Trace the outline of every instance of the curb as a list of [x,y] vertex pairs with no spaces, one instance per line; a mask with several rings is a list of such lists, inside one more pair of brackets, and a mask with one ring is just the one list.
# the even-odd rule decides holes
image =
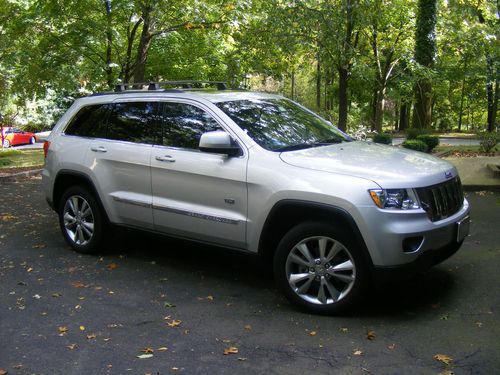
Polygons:
[[15,181],[18,179],[33,176],[41,173],[43,169],[33,169],[35,170],[30,170],[13,174],[9,174],[1,175],[0,173],[0,181],[5,181],[9,182],[11,181]]
[[500,185],[463,185],[463,190],[468,192],[485,191],[500,191]]

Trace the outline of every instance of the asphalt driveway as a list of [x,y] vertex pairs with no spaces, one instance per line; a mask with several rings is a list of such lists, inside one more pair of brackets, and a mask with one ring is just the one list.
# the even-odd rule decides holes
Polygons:
[[500,193],[472,192],[469,196],[473,208],[471,234],[460,251],[448,261],[413,280],[383,287],[368,297],[364,306],[353,316],[337,317],[315,316],[296,311],[274,287],[271,278],[255,259],[201,246],[134,233],[117,233],[115,242],[106,253],[99,256],[79,255],[68,248],[59,232],[56,216],[44,202],[38,177],[15,182],[0,181],[0,369],[12,374],[337,374],[494,374],[500,367],[500,243]]

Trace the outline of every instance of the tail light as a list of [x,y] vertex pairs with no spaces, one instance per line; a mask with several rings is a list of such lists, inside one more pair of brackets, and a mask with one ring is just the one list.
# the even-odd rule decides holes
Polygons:
[[47,156],[47,155],[50,145],[50,141],[44,141],[43,147],[44,155],[45,159]]

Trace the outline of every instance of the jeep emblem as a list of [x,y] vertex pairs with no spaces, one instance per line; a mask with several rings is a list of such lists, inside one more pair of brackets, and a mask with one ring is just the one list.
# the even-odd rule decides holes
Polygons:
[[452,172],[445,172],[445,178],[446,178],[448,179],[453,177],[453,176]]

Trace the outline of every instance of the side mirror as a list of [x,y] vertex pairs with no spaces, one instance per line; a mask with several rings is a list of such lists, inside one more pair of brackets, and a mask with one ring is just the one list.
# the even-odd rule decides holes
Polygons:
[[229,134],[221,130],[207,132],[202,134],[199,143],[199,149],[204,152],[213,153],[225,154],[229,156],[236,156],[241,154],[241,150],[232,140]]

